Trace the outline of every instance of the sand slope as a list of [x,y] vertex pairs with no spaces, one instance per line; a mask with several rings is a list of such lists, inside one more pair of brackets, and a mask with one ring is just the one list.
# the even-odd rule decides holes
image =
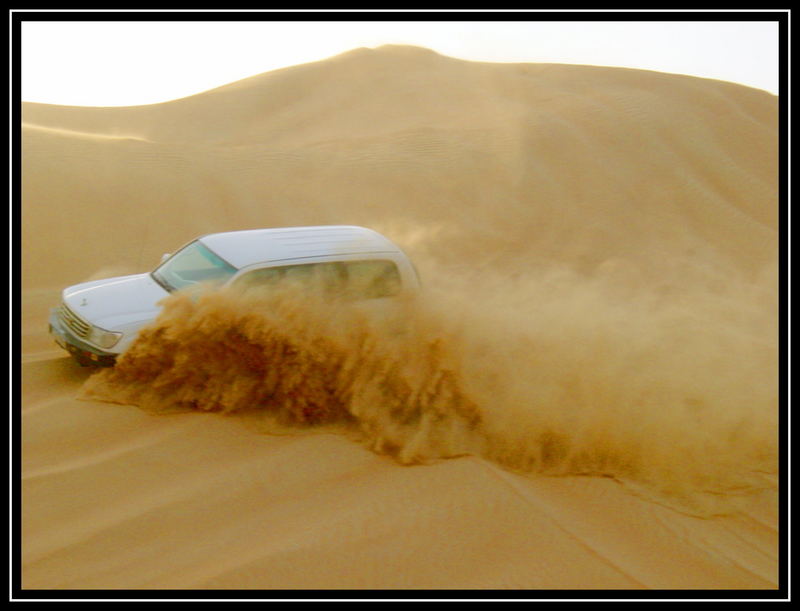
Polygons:
[[[770,589],[777,588],[777,99],[767,93],[717,81],[631,70],[573,66],[464,62],[412,47],[358,49],[328,60],[259,75],[195,96],[158,105],[124,108],[79,108],[23,104],[22,309],[22,580],[25,588],[104,588]],[[138,383],[78,368],[46,336],[46,317],[64,287],[83,280],[150,270],[160,255],[203,233],[257,227],[329,223],[357,223],[381,230],[409,251],[426,283],[425,297],[404,313],[415,334],[407,345],[382,344],[388,353],[347,353],[368,371],[384,357],[411,395],[422,396],[430,377],[446,369],[480,424],[464,436],[455,435],[458,408],[432,400],[415,405],[422,432],[409,425],[408,406],[395,396],[377,400],[369,380],[359,376],[350,409],[362,429],[267,425],[261,413],[219,415],[225,404],[159,415],[127,403],[160,382],[131,361]],[[192,315],[220,323],[222,332],[192,344],[180,341],[180,304],[159,324],[176,332],[175,355],[190,345],[204,354],[189,366],[249,376],[222,359],[221,343],[244,306],[202,301]],[[143,356],[164,347],[147,338],[138,349]]]

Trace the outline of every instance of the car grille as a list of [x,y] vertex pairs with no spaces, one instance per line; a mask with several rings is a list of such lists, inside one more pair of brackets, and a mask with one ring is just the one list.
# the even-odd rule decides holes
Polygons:
[[90,325],[75,314],[72,311],[67,305],[62,303],[59,310],[59,315],[60,319],[77,337],[85,338],[89,335]]

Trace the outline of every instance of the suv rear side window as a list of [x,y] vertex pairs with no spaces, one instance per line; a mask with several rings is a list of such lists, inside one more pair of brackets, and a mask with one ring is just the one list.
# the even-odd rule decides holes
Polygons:
[[402,285],[399,272],[395,263],[387,260],[359,260],[286,265],[259,269],[245,273],[234,281],[233,286],[247,290],[253,289],[274,288],[285,286],[296,286],[305,290],[318,291],[327,296],[349,299],[368,299],[394,296],[400,292]]

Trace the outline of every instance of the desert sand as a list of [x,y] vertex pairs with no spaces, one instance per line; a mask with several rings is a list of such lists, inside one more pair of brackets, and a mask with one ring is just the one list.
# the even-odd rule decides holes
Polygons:
[[[621,68],[467,62],[413,47],[384,46],[261,74],[201,94],[160,104],[120,108],[62,107],[24,102],[22,156],[21,580],[28,590],[389,590],[550,591],[775,590],[779,588],[777,250],[778,98],[765,92],[721,81]],[[263,313],[252,303],[228,294],[168,298],[161,317],[113,369],[80,368],[47,335],[47,316],[63,288],[83,281],[151,270],[163,254],[204,233],[251,228],[352,223],[379,230],[407,250],[424,281],[421,294],[373,318],[307,303]],[[281,396],[229,349],[232,338],[243,338],[279,372],[286,386]],[[297,418],[299,403],[323,409],[315,422]],[[404,324],[405,334],[386,333],[383,325]],[[276,348],[293,345],[292,359]]]

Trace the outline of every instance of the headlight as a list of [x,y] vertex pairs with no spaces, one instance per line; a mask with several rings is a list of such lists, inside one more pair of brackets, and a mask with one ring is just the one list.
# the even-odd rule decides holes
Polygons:
[[92,326],[87,337],[88,341],[102,348],[107,349],[113,347],[119,340],[122,336],[123,333],[107,331],[98,327]]

